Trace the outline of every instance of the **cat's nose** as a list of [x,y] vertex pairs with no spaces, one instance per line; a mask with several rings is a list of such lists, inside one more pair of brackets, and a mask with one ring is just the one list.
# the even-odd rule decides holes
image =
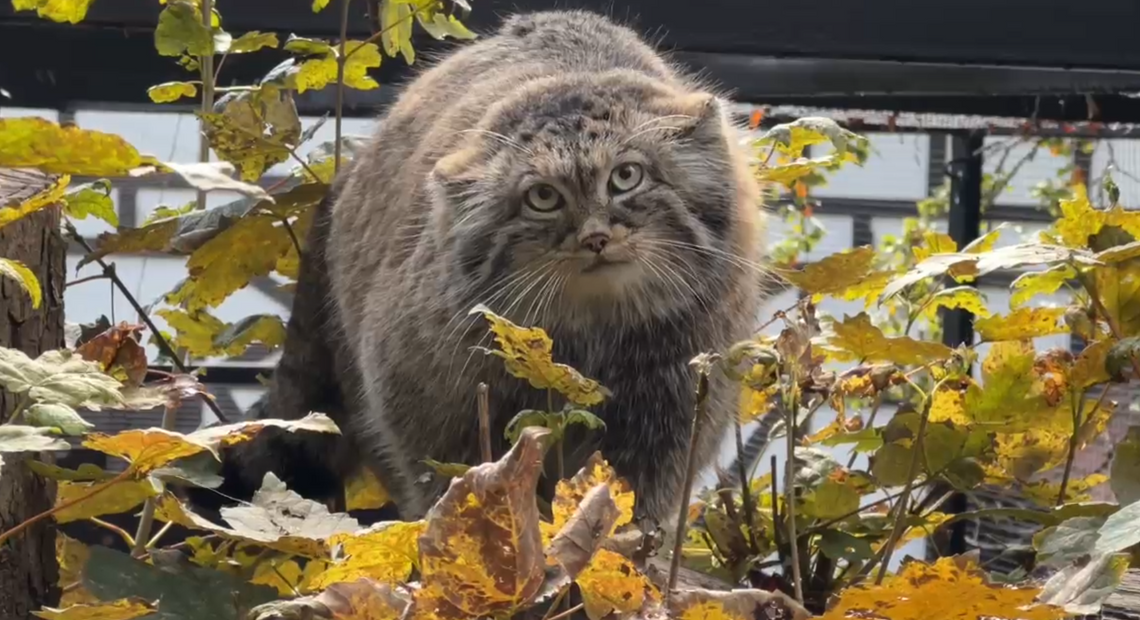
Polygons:
[[583,248],[597,253],[601,253],[607,245],[611,236],[608,232],[602,232],[598,231],[587,235],[580,240],[580,244]]

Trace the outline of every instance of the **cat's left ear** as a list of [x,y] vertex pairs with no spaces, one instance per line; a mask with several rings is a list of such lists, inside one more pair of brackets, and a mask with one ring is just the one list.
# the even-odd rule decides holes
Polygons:
[[683,136],[700,143],[709,142],[723,142],[725,138],[726,119],[723,104],[718,98],[711,94],[703,92],[697,92],[681,96],[678,101],[680,113],[690,118],[683,129]]

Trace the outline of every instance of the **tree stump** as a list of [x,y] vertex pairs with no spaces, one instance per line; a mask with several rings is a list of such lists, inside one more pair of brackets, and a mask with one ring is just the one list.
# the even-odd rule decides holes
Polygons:
[[[14,281],[4,278],[0,282],[0,345],[18,349],[33,357],[44,351],[62,347],[64,342],[63,292],[65,275],[66,245],[60,231],[60,209],[52,205],[0,228],[0,256],[22,262],[35,273],[41,284],[43,300],[39,309],[33,309],[27,293]],[[0,618],[14,620],[34,617],[30,613],[46,605],[53,606],[59,602],[58,567],[55,555],[55,523],[46,519],[0,545]],[[55,494],[54,484],[33,474],[24,464],[32,455],[7,453],[0,468],[0,531],[4,531],[53,506]],[[48,186],[55,179],[37,172],[0,169],[0,207],[16,203]],[[0,419],[7,420],[17,401],[13,395],[0,390]]]

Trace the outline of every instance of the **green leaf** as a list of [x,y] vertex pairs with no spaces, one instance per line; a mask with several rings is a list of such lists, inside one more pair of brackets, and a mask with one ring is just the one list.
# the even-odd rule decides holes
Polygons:
[[0,258],[0,274],[13,280],[19,284],[21,288],[25,290],[31,299],[33,309],[38,309],[42,301],[42,293],[41,286],[35,274],[25,265],[22,262],[6,258]]
[[910,467],[914,453],[913,449],[899,444],[887,443],[872,456],[871,472],[883,487],[903,486],[908,482]]
[[566,426],[575,425],[583,425],[591,430],[595,430],[604,429],[606,426],[603,420],[591,412],[579,409],[573,409],[561,413],[565,418],[564,423]]
[[328,6],[330,0],[312,0],[312,10],[315,14],[319,12]]
[[82,435],[96,426],[86,421],[70,406],[60,403],[37,403],[30,406],[24,413],[25,420],[33,426],[58,428],[66,435]]
[[1140,543],[1140,502],[1133,502],[1109,516],[1099,531],[1100,537],[1096,544],[1096,551],[1103,553],[1114,553],[1124,551]]
[[843,559],[852,562],[866,561],[872,558],[875,554],[870,542],[863,538],[838,530],[826,529],[821,533],[818,543],[820,551],[833,560]]
[[[100,600],[111,600],[135,596],[148,600],[161,600],[160,609],[149,618],[153,620],[242,620],[243,611],[279,598],[276,588],[251,584],[218,570],[194,566],[189,562],[167,565],[160,568],[105,547],[91,546],[89,558],[82,571],[84,587]],[[209,595],[224,592],[225,596]]]
[[111,197],[111,185],[105,178],[85,186],[81,186],[78,190],[64,195],[63,200],[64,213],[71,218],[82,220],[89,216],[93,216],[115,227],[119,225],[118,215]]
[[280,45],[276,33],[264,33],[257,31],[249,31],[233,41],[228,52],[231,54],[237,54],[253,52],[265,48],[276,48]]
[[283,48],[286,51],[301,55],[327,55],[335,53],[335,49],[329,42],[321,40],[290,35]]
[[1034,535],[1033,544],[1037,554],[1037,561],[1040,565],[1057,567],[1068,564],[1091,552],[1095,547],[1100,536],[1099,531],[1106,521],[1106,517],[1074,517],[1056,525],[1048,527]]
[[231,43],[231,36],[220,29],[207,27],[203,22],[199,9],[192,3],[186,0],[169,0],[164,10],[160,13],[155,32],[155,47],[160,55],[177,57],[186,54],[200,57],[226,51]]
[[826,446],[831,447],[848,444],[855,444],[852,449],[857,452],[870,452],[879,449],[883,444],[883,440],[878,428],[870,427],[855,432],[839,433],[821,441],[820,444]]
[[53,435],[55,429],[38,427],[7,424],[8,425],[0,425],[0,452],[36,452],[54,450],[66,450],[70,448],[70,444],[66,441]]
[[803,511],[805,515],[819,519],[833,519],[856,511],[860,503],[861,495],[855,486],[828,479],[804,497]]
[[197,96],[197,85],[191,82],[177,81],[172,82],[168,82],[149,87],[147,91],[149,98],[156,103],[167,103],[176,101],[182,98],[192,98]]
[[472,466],[460,463],[445,463],[430,459],[426,459],[421,461],[442,477],[453,478],[458,477],[462,477]]
[[426,10],[419,10],[416,15],[417,20],[421,26],[429,35],[438,40],[442,40],[449,37],[461,40],[473,40],[478,36],[469,30],[456,17],[439,12],[432,12],[429,17]]
[[1012,295],[1010,303],[1010,308],[1017,308],[1025,303],[1035,296],[1041,294],[1052,294],[1061,288],[1066,282],[1076,278],[1076,272],[1070,265],[1062,264],[1043,271],[1022,274],[1013,281],[1011,285]]
[[35,473],[46,478],[59,481],[104,481],[112,478],[116,475],[106,471],[98,466],[91,463],[83,463],[75,470],[68,469],[35,460],[30,460],[25,464]]
[[538,426],[546,428],[552,428],[552,422],[551,415],[543,411],[526,409],[519,412],[510,420],[506,426],[504,435],[512,445],[517,442],[524,428],[532,426]]
[[1132,426],[1128,430],[1124,439],[1115,447],[1110,472],[1110,485],[1117,501],[1124,505],[1132,504],[1140,501],[1140,426]]

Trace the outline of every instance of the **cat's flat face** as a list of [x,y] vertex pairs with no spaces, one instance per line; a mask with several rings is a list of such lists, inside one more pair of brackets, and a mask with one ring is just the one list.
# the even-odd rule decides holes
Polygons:
[[552,312],[573,315],[620,308],[621,313],[667,311],[675,307],[703,303],[718,278],[713,270],[724,263],[714,258],[727,251],[737,196],[723,122],[711,96],[677,94],[644,79],[618,73],[609,76],[545,81],[490,112],[460,150],[441,160],[434,176],[438,193],[451,213],[450,232],[456,271],[478,283],[479,301],[500,312],[538,321]]

